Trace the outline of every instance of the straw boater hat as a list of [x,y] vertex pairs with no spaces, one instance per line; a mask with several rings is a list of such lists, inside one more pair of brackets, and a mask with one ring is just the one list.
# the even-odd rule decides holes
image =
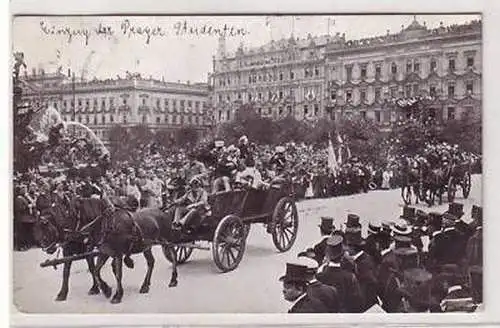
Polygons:
[[381,224],[377,222],[371,221],[370,222],[368,226],[368,233],[372,234],[376,234],[380,233],[380,232],[382,228]]

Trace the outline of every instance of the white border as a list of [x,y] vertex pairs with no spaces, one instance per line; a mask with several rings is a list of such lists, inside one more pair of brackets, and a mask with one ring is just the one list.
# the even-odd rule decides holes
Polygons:
[[[302,327],[306,325],[375,325],[423,325],[442,326],[453,324],[468,325],[500,323],[500,298],[497,294],[500,274],[496,240],[500,234],[500,218],[496,218],[499,204],[494,186],[500,186],[500,175],[492,169],[500,167],[500,157],[496,155],[496,123],[500,122],[500,106],[494,102],[499,90],[496,79],[500,76],[498,61],[500,57],[499,1],[475,1],[455,0],[446,2],[414,0],[396,1],[350,0],[333,2],[293,0],[254,2],[235,0],[229,1],[220,0],[212,1],[194,0],[176,3],[149,0],[133,1],[88,0],[79,2],[52,0],[11,0],[11,14],[100,14],[175,13],[179,14],[198,13],[356,13],[369,12],[373,13],[392,12],[399,13],[482,12],[484,31],[483,71],[484,95],[483,101],[484,153],[483,183],[485,223],[485,312],[480,314],[440,314],[342,315],[261,315],[245,314],[223,315],[216,314],[190,315],[184,314],[150,315],[38,315],[12,314],[11,321],[21,327],[49,326],[54,327],[109,325],[148,326],[164,324],[180,326],[189,325],[259,325],[292,324]],[[11,305],[11,272],[10,197],[1,197],[1,208],[5,209],[0,224],[1,231],[7,234],[0,241],[4,244],[2,248],[7,253],[2,259],[8,259],[7,274],[9,281],[6,285],[8,290],[6,303],[7,313],[15,310]],[[0,130],[3,134],[0,140],[0,149],[6,153],[11,147],[11,120],[9,107],[10,91],[8,87],[11,74],[9,65],[3,75],[9,80],[5,80],[4,107],[1,112],[5,119],[0,119]],[[10,194],[10,156],[3,156],[2,166],[5,170],[1,187]],[[1,30],[7,32],[6,40],[10,39],[11,15],[0,21],[4,26]],[[3,61],[10,64],[10,41]]]

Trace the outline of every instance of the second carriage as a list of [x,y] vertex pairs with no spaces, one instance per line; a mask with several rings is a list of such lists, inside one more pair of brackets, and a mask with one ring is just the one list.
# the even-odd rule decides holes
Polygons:
[[[200,222],[194,224],[195,228],[188,233],[180,232],[175,241],[176,259],[178,264],[185,263],[190,257],[194,248],[209,250],[210,248],[199,245],[198,241],[206,241],[210,243],[214,261],[218,269],[223,272],[231,271],[237,268],[242,259],[246,246],[246,241],[252,224],[261,223],[266,227],[266,231],[271,235],[273,243],[279,252],[288,251],[293,245],[297,237],[299,222],[297,209],[293,195],[293,189],[291,185],[286,183],[266,189],[242,189],[216,193],[208,197],[211,208],[211,215]],[[164,254],[168,261],[173,261],[166,246],[162,246]]]

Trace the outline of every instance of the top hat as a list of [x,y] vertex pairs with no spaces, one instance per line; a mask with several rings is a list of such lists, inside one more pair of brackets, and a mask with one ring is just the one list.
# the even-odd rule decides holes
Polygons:
[[358,215],[354,214],[348,214],[347,218],[346,227],[346,232],[356,232],[361,231],[360,217]]
[[482,207],[475,205],[473,205],[471,211],[471,216],[473,220],[477,220],[477,221],[482,223]]
[[442,226],[442,220],[443,222],[442,214],[441,214],[437,212],[431,212],[428,214],[429,220],[429,224],[435,228],[440,229]]
[[308,268],[307,266],[291,263],[286,263],[286,270],[285,275],[281,276],[278,281],[282,281],[286,283],[289,282],[307,282],[308,280]]
[[401,216],[400,217],[405,219],[410,220],[414,218],[415,216],[416,209],[414,207],[404,206],[403,208],[403,212]]
[[368,233],[374,234],[378,234],[381,230],[381,224],[376,222],[369,222],[368,227]]
[[458,203],[452,202],[454,203],[450,203],[448,209],[445,213],[449,213],[456,216],[459,219],[464,213],[463,209],[464,205],[462,203]]
[[412,230],[410,226],[408,225],[406,221],[401,219],[402,220],[399,220],[392,226],[392,230],[395,235],[407,236],[411,234]]
[[331,217],[321,217],[321,224],[318,226],[323,230],[329,232],[333,231],[334,229],[334,224],[333,226],[334,219]]
[[328,255],[330,259],[336,259],[343,255],[343,250],[343,237],[342,237],[338,235],[333,235],[327,239],[326,244],[325,255]]

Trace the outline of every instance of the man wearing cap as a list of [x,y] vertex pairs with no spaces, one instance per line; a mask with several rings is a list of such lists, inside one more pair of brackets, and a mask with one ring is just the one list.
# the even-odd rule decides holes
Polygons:
[[312,248],[310,248],[305,251],[298,254],[299,257],[303,257],[302,256],[314,259],[318,264],[322,264],[324,260],[327,240],[332,234],[335,228],[333,223],[334,219],[331,217],[321,217],[321,224],[319,225],[320,231],[321,237],[322,235],[322,240]]
[[332,286],[336,288],[339,295],[341,311],[339,312],[350,313],[359,313],[363,310],[364,302],[360,286],[356,276],[351,272],[342,268],[341,262],[344,254],[343,245],[343,237],[336,235],[334,235],[328,238],[325,253],[325,262],[318,270],[317,279],[323,283]]
[[[305,265],[290,263],[286,263],[286,274],[278,279],[283,282],[283,295],[286,300],[293,303],[288,313],[325,313],[330,312],[328,307],[333,307],[335,300],[335,290],[330,288],[322,284],[318,286],[312,281],[313,271]],[[322,302],[318,296],[323,296],[324,300],[328,293],[330,293],[331,302]],[[311,296],[312,290],[308,288],[312,286],[316,291],[317,298]],[[321,293],[318,292],[321,287]]]
[[172,226],[176,230],[180,230],[184,227],[189,227],[191,222],[197,217],[202,221],[210,212],[210,207],[208,201],[208,194],[203,187],[200,179],[194,176],[189,183],[190,189],[181,197],[174,202],[178,205],[175,210],[175,215]]

